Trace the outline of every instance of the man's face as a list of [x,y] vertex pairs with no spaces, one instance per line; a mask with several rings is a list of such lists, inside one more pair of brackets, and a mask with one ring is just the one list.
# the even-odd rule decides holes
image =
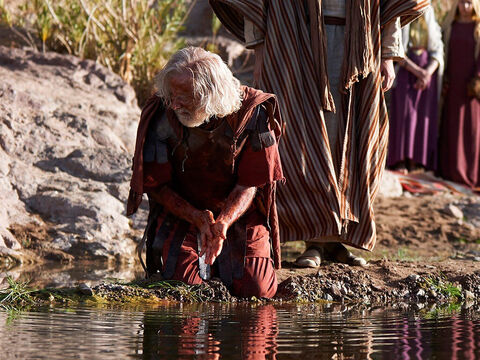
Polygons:
[[171,103],[171,107],[174,111],[179,121],[186,127],[197,127],[204,123],[208,116],[206,115],[205,110],[198,107],[198,101],[195,97],[193,89],[193,80],[191,75],[187,73],[175,74],[170,77],[169,82]]
[[460,0],[458,3],[458,10],[461,16],[464,17],[472,17],[473,13],[473,8],[472,1],[470,0]]

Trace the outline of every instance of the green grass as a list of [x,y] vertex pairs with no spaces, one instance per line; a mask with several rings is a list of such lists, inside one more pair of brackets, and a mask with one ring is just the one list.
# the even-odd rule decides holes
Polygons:
[[446,280],[444,276],[440,276],[439,278],[429,277],[425,278],[423,286],[426,290],[433,290],[451,299],[456,300],[460,300],[463,298],[461,290],[456,286],[450,282]]
[[438,305],[434,307],[424,314],[425,319],[436,319],[442,317],[451,316],[461,311],[462,306],[461,303],[454,302],[450,302],[450,303]]
[[202,301],[201,291],[204,287],[204,285],[188,285],[183,282],[174,280],[165,280],[146,285],[150,289],[156,288],[160,288],[164,290],[170,295],[181,298],[187,301],[194,302]]
[[7,280],[9,287],[0,291],[0,307],[5,310],[9,310],[34,304],[34,299],[31,295],[32,292],[37,291],[28,287],[28,282],[16,282],[11,276],[7,276]]

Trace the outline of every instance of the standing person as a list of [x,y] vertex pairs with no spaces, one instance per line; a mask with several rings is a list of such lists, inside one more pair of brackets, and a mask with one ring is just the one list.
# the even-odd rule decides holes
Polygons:
[[298,266],[315,267],[324,259],[360,265],[365,264],[365,260],[352,255],[341,243],[372,251],[376,240],[373,204],[385,163],[388,135],[388,123],[383,92],[390,88],[394,78],[393,59],[403,55],[399,37],[393,36],[400,31],[400,23],[404,25],[420,15],[428,5],[428,0],[348,0],[210,0],[211,5],[219,18],[232,33],[255,50],[255,62],[254,77],[259,87],[277,95],[286,127],[284,141],[280,145],[287,182],[278,195],[278,206],[282,241],[307,240],[307,250],[295,261]]
[[447,87],[444,105],[439,144],[439,175],[446,179],[461,183],[473,188],[480,188],[480,88],[475,93],[474,89],[469,90],[470,86],[475,84],[475,77],[477,81],[477,87],[480,87],[480,61],[479,57],[480,43],[480,2],[476,0],[459,0],[446,17],[444,29],[444,38],[448,48],[446,58],[446,83]]
[[151,97],[143,109],[138,129],[131,184],[127,210],[128,216],[136,211],[142,199],[142,194],[146,192],[150,200],[150,211],[146,236],[147,254],[146,269],[148,276],[160,273],[163,278],[177,280],[190,284],[200,284],[212,274],[219,277],[234,295],[244,297],[273,297],[278,287],[274,267],[280,268],[280,257],[275,198],[275,182],[283,179],[277,144],[281,129],[276,120],[280,120],[274,95],[241,85],[218,55],[193,46],[176,52],[156,78],[157,94]]
[[396,85],[392,88],[390,108],[390,128],[387,161],[387,166],[399,170],[411,171],[421,168],[428,170],[436,170],[437,161],[438,121],[438,107],[444,61],[443,46],[440,27],[435,18],[433,8],[429,7],[425,14],[403,28],[402,33],[403,44],[406,52],[405,58],[399,62],[400,68],[396,77]]

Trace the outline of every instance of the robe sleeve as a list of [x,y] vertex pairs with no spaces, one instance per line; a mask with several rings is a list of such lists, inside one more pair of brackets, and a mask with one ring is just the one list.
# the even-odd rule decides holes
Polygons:
[[260,139],[262,143],[262,148],[259,150],[252,146],[252,137],[248,140],[243,151],[238,167],[238,179],[237,184],[242,186],[251,187],[253,186],[258,187],[284,179],[277,143],[273,131],[269,130],[268,133],[263,133]]
[[381,34],[382,52],[382,59],[387,59],[400,60],[405,57],[405,52],[403,47],[402,38],[402,34],[400,22],[400,18],[396,18],[396,20],[391,22],[385,26],[382,30]]
[[161,164],[154,161],[152,162],[144,162],[144,173],[143,182],[144,192],[148,192],[154,190],[159,187],[171,181],[171,175],[172,171],[171,164],[168,162]]
[[244,21],[244,31],[245,43],[245,47],[251,49],[257,45],[263,43],[264,41],[264,37],[261,31],[247,18],[245,18]]

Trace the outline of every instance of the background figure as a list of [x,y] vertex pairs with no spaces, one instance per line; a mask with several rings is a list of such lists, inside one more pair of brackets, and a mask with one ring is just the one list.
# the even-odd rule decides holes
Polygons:
[[399,61],[400,68],[396,78],[396,84],[392,90],[390,108],[390,127],[387,166],[400,170],[413,170],[420,167],[430,170],[436,170],[437,155],[439,90],[443,71],[443,45],[440,27],[435,19],[433,8],[429,7],[424,15],[402,29],[403,44],[406,52],[405,60]]
[[439,143],[439,175],[446,179],[461,183],[474,188],[480,187],[480,101],[468,91],[469,84],[475,76],[479,76],[480,72],[479,56],[480,42],[480,2],[476,0],[459,0],[446,17],[444,28],[444,36],[445,44],[448,44],[446,61],[446,93],[442,115],[441,128]]
[[[388,122],[383,92],[390,87],[394,77],[392,58],[397,57],[384,46],[386,32],[394,33],[400,22],[405,25],[421,14],[430,2],[423,0],[350,1],[336,0],[328,1],[308,0],[209,0],[222,23],[237,37],[255,49],[255,74],[259,87],[277,95],[286,127],[284,140],[280,145],[287,182],[278,193],[278,209],[282,241],[307,240],[308,249],[297,261],[297,265],[315,267],[320,264],[321,258],[361,265],[365,260],[351,255],[341,242],[367,251],[374,249],[376,238],[373,204],[385,164],[388,136]],[[324,247],[320,245],[329,242],[335,245]]]

